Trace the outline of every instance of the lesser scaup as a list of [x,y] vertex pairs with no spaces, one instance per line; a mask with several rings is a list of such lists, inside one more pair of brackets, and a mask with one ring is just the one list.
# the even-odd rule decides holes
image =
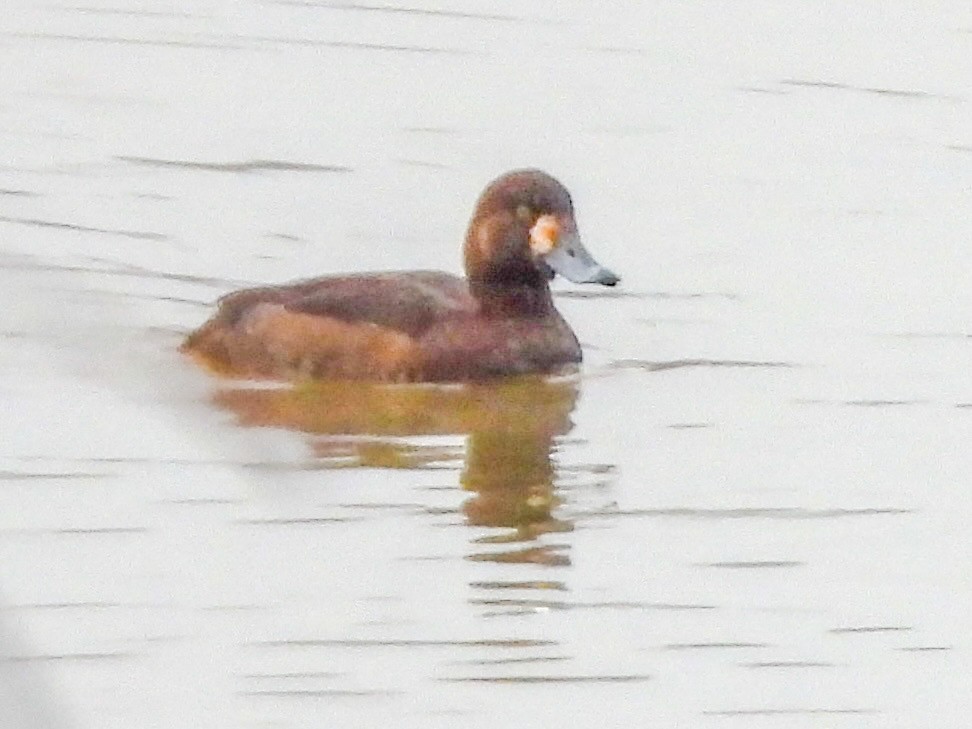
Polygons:
[[596,262],[580,242],[570,194],[557,180],[542,171],[529,169],[511,171],[491,182],[480,196],[467,231],[464,247],[465,279],[435,271],[385,272],[338,275],[237,291],[221,298],[215,315],[187,338],[181,348],[217,371],[233,376],[295,380],[308,378],[392,381],[465,381],[528,373],[551,373],[582,360],[581,349],[575,335],[554,306],[548,282],[557,273],[574,282],[614,286],[620,278]]

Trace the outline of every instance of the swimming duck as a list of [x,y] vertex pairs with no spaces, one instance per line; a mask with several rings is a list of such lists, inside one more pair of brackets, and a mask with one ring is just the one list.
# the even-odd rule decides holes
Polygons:
[[186,338],[181,349],[216,371],[232,376],[294,380],[314,378],[409,382],[467,381],[530,373],[555,373],[581,361],[582,352],[576,336],[554,306],[548,283],[557,273],[574,282],[615,286],[620,278],[596,262],[580,242],[571,196],[559,181],[538,169],[513,170],[492,181],[480,196],[468,228],[463,250],[466,279],[435,271],[379,272],[329,276],[237,291],[220,298],[215,315]]

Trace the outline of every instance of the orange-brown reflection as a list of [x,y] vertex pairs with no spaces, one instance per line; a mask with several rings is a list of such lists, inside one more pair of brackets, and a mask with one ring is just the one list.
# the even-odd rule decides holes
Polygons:
[[[460,480],[462,487],[474,494],[462,507],[470,525],[509,528],[507,533],[478,541],[484,545],[528,541],[545,532],[570,530],[571,524],[555,519],[554,467],[550,459],[554,438],[571,430],[570,414],[578,396],[575,382],[531,377],[494,383],[451,386],[386,385],[351,382],[318,382],[278,389],[224,389],[215,394],[216,403],[233,411],[243,425],[285,427],[315,435],[315,453],[333,467],[428,468],[465,458]],[[558,565],[569,563],[569,558],[557,548],[532,546],[504,552],[488,551],[472,555],[471,559],[504,562],[525,562]],[[445,447],[420,445],[406,440],[411,436],[466,435],[466,452]]]

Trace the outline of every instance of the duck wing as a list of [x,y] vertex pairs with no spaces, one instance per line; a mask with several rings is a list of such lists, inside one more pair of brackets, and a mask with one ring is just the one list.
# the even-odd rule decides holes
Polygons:
[[[300,282],[281,289],[263,289],[261,294],[250,294],[262,303],[280,303],[290,312],[326,317],[348,323],[368,323],[401,332],[413,337],[420,337],[431,325],[457,315],[475,311],[476,305],[464,280],[442,272],[416,271],[351,275],[327,277]],[[223,305],[236,305],[235,301],[226,301]]]

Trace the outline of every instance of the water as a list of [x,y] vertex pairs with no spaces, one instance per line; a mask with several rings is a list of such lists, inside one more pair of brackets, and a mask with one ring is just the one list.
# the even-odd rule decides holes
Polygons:
[[[964,725],[971,704],[969,482],[972,411],[969,193],[972,189],[972,11],[962,2],[894,6],[674,3],[634,10],[622,3],[333,4],[312,2],[19,3],[0,20],[0,408],[0,714],[6,727],[365,726],[391,719],[401,726],[572,725],[895,727]],[[175,351],[182,335],[207,317],[213,298],[240,285],[346,270],[459,267],[459,245],[475,194],[498,172],[528,164],[548,169],[572,189],[589,250],[624,278],[617,292],[558,286],[557,303],[584,343],[586,362],[580,377],[469,388],[240,388],[197,371]]]

